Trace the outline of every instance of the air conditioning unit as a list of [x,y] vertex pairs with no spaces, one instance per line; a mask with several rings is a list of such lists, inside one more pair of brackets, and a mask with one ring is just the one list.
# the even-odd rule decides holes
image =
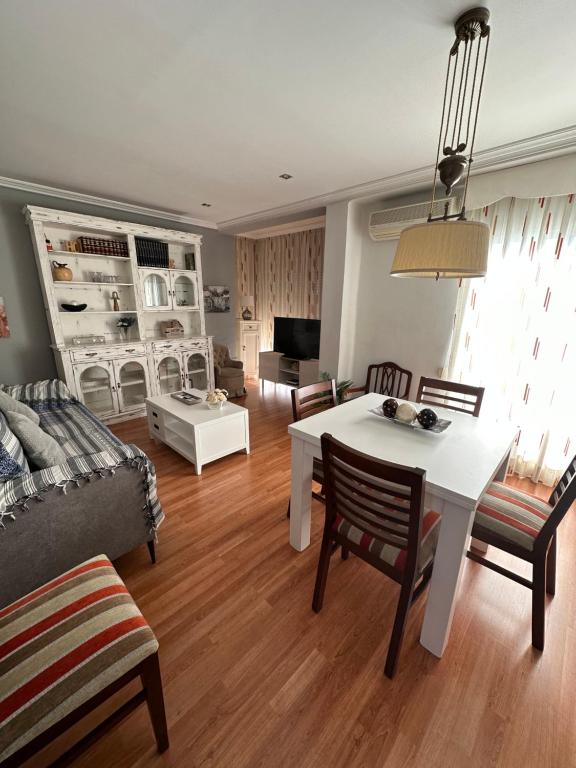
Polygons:
[[[372,240],[377,241],[384,241],[399,238],[402,230],[409,226],[426,221],[430,210],[430,201],[408,205],[372,212],[369,219],[369,233]],[[448,215],[458,211],[459,199],[456,197],[435,200],[432,212],[433,217],[442,216],[445,211],[445,206],[448,202]]]

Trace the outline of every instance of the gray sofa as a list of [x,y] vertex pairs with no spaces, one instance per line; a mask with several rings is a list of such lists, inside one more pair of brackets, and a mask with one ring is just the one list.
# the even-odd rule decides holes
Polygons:
[[35,410],[40,415],[40,427],[58,441],[67,457],[64,463],[50,468],[27,472],[0,482],[0,555],[1,561],[0,608],[82,561],[102,553],[113,559],[145,543],[149,544],[152,556],[156,531],[164,517],[157,497],[154,465],[137,446],[124,444],[82,404],[72,396],[61,381],[45,381],[25,385],[0,387],[5,392]]

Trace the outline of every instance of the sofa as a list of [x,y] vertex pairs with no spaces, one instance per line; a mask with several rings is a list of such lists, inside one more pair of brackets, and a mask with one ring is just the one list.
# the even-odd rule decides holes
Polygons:
[[215,384],[217,388],[226,390],[230,398],[240,397],[246,394],[244,379],[243,365],[242,361],[231,359],[228,347],[225,345],[215,343],[213,346],[215,379]]
[[112,560],[147,542],[152,555],[156,532],[164,517],[157,495],[154,465],[137,446],[123,443],[81,403],[73,397],[63,382],[55,379],[24,385],[0,386],[0,390],[35,411],[39,417],[39,427],[61,446],[66,460],[57,465],[39,469],[24,459],[24,470],[10,476],[10,458],[6,459],[7,454],[22,455],[22,449],[8,425],[6,415],[0,411],[0,456],[4,457],[0,486],[0,554],[1,560],[0,607],[4,606],[85,560],[104,552]]

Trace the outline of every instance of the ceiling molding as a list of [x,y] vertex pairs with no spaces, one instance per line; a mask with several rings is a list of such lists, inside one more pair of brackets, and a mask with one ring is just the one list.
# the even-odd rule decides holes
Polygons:
[[211,229],[218,229],[218,225],[214,222],[192,217],[187,215],[119,201],[41,184],[0,176],[0,186],[30,193],[72,201],[134,214],[194,226]]
[[[434,166],[430,165],[366,183],[345,188],[285,205],[233,219],[218,222],[218,228],[223,231],[233,232],[244,231],[273,217],[298,214],[308,210],[344,200],[377,197],[390,197],[413,191],[424,186],[430,185]],[[518,165],[534,162],[576,151],[576,126],[569,127],[503,145],[479,152],[475,156],[471,174],[484,173]]]
[[325,215],[321,216],[313,217],[300,220],[239,233],[239,236],[254,239],[261,239],[316,229],[325,228]]

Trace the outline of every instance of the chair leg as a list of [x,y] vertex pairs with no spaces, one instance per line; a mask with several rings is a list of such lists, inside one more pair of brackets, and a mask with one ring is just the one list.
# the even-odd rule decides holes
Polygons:
[[156,739],[158,752],[163,753],[169,746],[168,731],[165,710],[158,654],[155,653],[143,662],[143,669],[141,673],[141,681],[146,694],[146,698],[150,717]]
[[286,516],[289,520],[290,519],[291,507],[291,501],[290,499],[288,504]]
[[557,538],[555,534],[549,548],[546,561],[546,591],[548,594],[553,596],[555,594],[556,578],[556,565],[557,543]]
[[343,560],[347,560],[349,556],[349,551],[347,547],[343,546],[342,545],[341,552],[341,559]]
[[401,590],[399,600],[387,656],[385,667],[385,672],[386,676],[392,679],[396,671],[399,652],[401,647],[408,614],[412,599],[412,584],[408,583],[403,583]]
[[538,562],[533,564],[532,610],[532,645],[542,652],[544,648],[545,628],[545,604],[546,582],[546,566],[545,562]]
[[147,544],[151,560],[154,565],[156,562],[155,544],[154,540],[151,540],[147,542]]
[[323,537],[315,585],[312,607],[315,612],[319,613],[322,608],[327,579],[330,560],[333,549],[332,542],[329,537]]

